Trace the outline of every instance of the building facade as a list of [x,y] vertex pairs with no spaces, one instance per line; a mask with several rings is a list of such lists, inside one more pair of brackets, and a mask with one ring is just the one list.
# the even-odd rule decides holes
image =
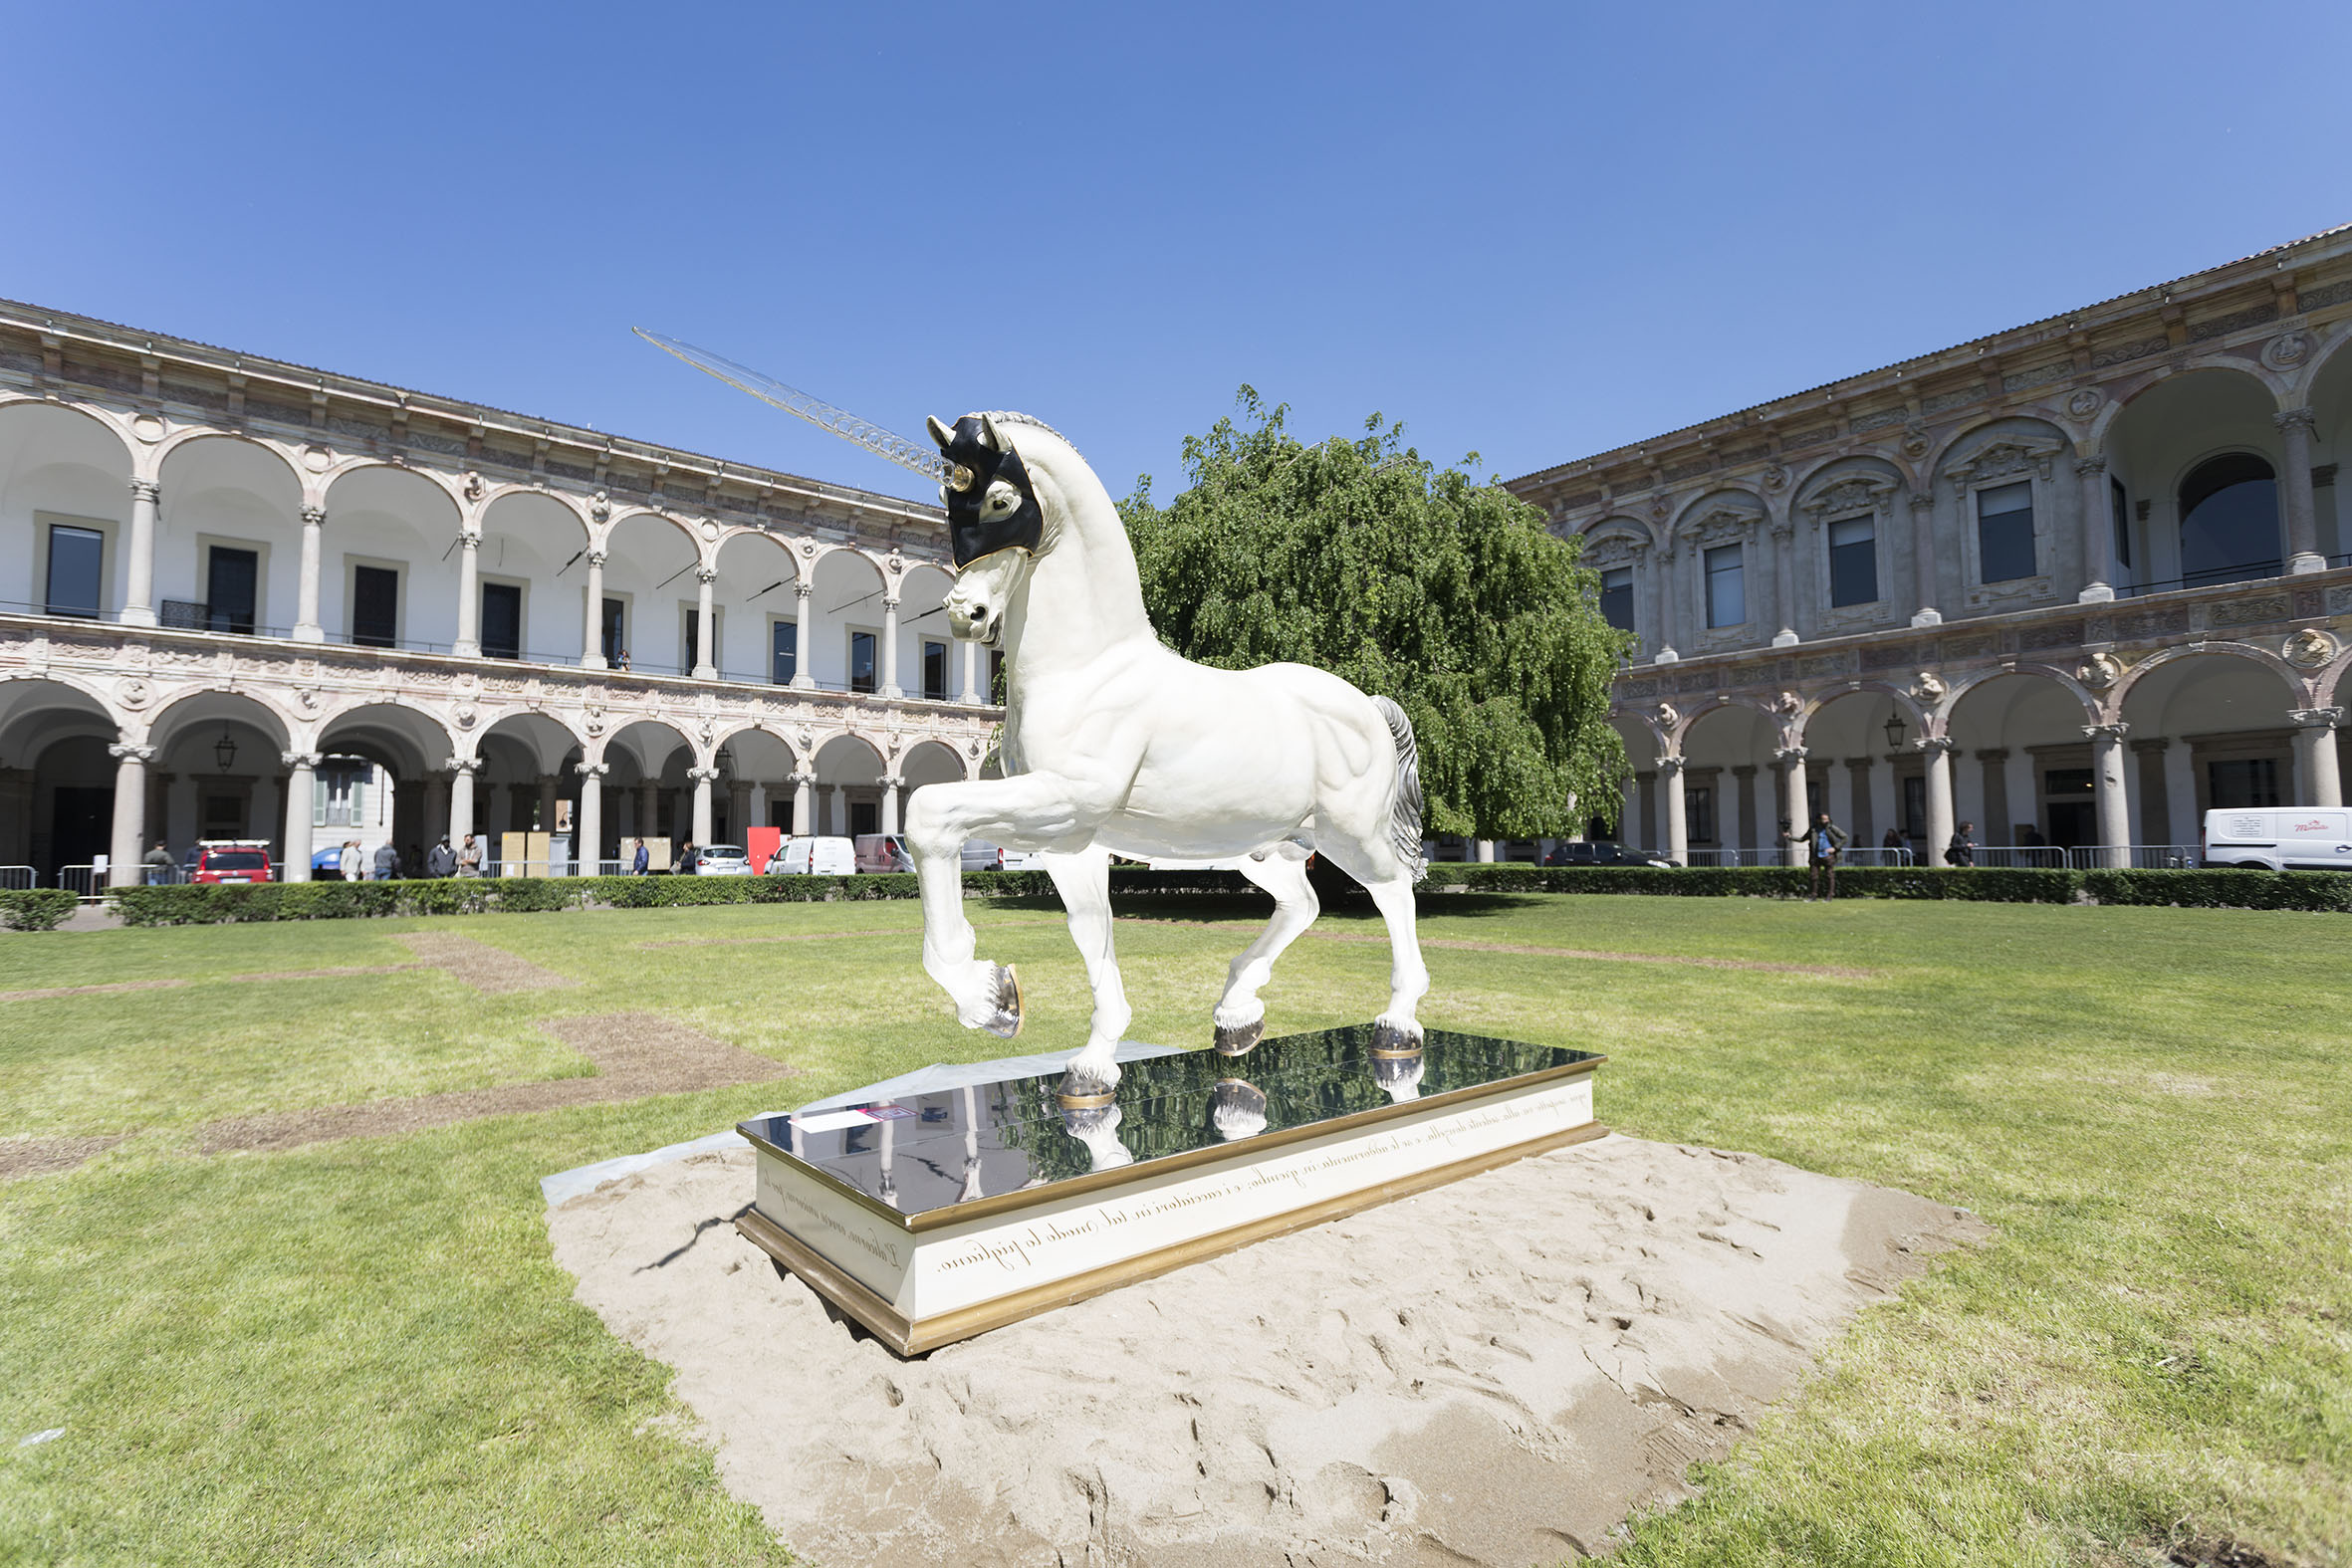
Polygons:
[[1632,763],[1619,830],[1626,840],[1701,864],[1772,857],[1783,824],[1824,807],[1864,845],[1939,859],[1958,821],[1973,822],[1994,863],[2192,864],[2208,807],[2341,804],[2352,624],[2352,510],[2339,502],[2338,463],[2352,437],[2352,225],[2208,271],[1512,481],[1602,574],[1604,610],[1638,645],[1614,684],[1614,718]]
[[619,858],[622,839],[729,841],[756,824],[807,832],[894,831],[905,790],[981,774],[998,711],[987,703],[989,673],[936,613],[953,579],[939,512],[898,500],[20,305],[0,303],[0,865],[7,880],[52,885],[103,857],[118,868],[160,838],[177,858],[195,839],[266,838],[290,877],[306,877],[314,838],[377,816],[404,860],[443,834],[570,831],[577,869]]

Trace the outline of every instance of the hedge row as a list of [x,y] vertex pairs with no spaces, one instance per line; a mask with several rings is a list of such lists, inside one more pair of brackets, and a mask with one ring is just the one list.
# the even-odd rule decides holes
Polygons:
[[[110,894],[127,924],[139,926],[564,910],[593,905],[633,908],[913,898],[918,890],[912,874],[842,876],[515,878],[121,888]],[[2087,899],[2106,904],[2352,912],[2352,873],[2274,873],[2257,870],[2112,870],[1856,867],[1838,871],[1841,896],[2066,904]],[[1462,893],[1547,893],[1801,897],[1809,891],[1810,872],[1800,868],[1549,867],[1443,863],[1432,867],[1420,893],[1426,903]],[[1122,866],[1112,873],[1112,892],[1124,896],[1249,893],[1251,885],[1236,872],[1160,872]],[[50,929],[73,910],[75,895],[55,890],[0,893],[0,925],[23,930]],[[967,894],[1051,898],[1055,890],[1046,872],[966,872]],[[1335,875],[1316,879],[1326,903],[1362,893]]]
[[43,931],[55,929],[79,907],[80,898],[75,892],[65,889],[25,889],[21,890],[0,890],[0,929],[19,931]]

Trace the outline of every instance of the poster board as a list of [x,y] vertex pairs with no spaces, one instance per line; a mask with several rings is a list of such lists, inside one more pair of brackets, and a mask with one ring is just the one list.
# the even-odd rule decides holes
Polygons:
[[784,835],[782,829],[774,826],[755,826],[748,828],[746,835],[747,856],[755,874],[763,874]]

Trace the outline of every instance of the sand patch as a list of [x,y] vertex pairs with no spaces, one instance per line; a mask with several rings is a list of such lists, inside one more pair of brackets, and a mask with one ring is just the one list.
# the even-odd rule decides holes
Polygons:
[[578,981],[533,964],[513,954],[465,936],[449,933],[414,933],[398,937],[425,966],[442,969],[482,994],[573,987]]
[[1549,1563],[1603,1545],[1631,1508],[1680,1496],[1689,1464],[1725,1453],[1857,1311],[1924,1267],[1928,1253],[1990,1233],[1973,1216],[1910,1195],[1814,1175],[1764,1158],[1607,1137],[1255,1246],[905,1361],[852,1330],[725,1224],[753,1195],[750,1151],[707,1154],[631,1176],[549,1212],[555,1256],[581,1279],[577,1293],[619,1337],[676,1369],[675,1391],[697,1414],[727,1482],[796,1550],[827,1568],[864,1564]]
[[52,1174],[71,1169],[123,1141],[127,1134],[91,1137],[22,1137],[0,1138],[0,1181],[9,1181],[24,1177]]
[[201,1152],[272,1151],[343,1137],[403,1134],[481,1117],[620,1101],[795,1076],[800,1069],[722,1042],[656,1013],[619,1013],[550,1019],[542,1027],[595,1063],[597,1075],[440,1093],[224,1120],[202,1128],[195,1139]]

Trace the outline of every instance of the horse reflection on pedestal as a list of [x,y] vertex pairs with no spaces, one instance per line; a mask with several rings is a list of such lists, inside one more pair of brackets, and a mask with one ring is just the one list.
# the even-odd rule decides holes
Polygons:
[[963,1023],[1010,1036],[1024,1023],[1019,984],[1010,969],[980,958],[960,890],[960,846],[973,837],[1044,854],[1093,989],[1091,1027],[1064,1086],[1079,1095],[1117,1082],[1114,1053],[1131,1016],[1114,957],[1108,885],[1109,857],[1241,858],[1242,873],[1276,900],[1270,925],[1235,962],[1212,1015],[1220,1047],[1245,1049],[1264,1033],[1263,988],[1276,958],[1317,917],[1305,861],[1319,851],[1367,888],[1386,924],[1393,949],[1389,1000],[1376,1020],[1382,1042],[1402,1049],[1423,1037],[1414,1009],[1430,983],[1415,937],[1413,886],[1421,872],[1421,797],[1414,735],[1402,710],[1324,671],[1291,663],[1230,672],[1189,662],[1158,640],[1145,612],[1134,556],[1107,490],[1064,438],[1029,416],[995,412],[928,424],[950,476],[942,489],[960,575],[944,606],[955,636],[1003,648],[1007,682],[1002,779],[930,784],[909,798],[905,833],[922,889],[925,970],[947,991]]

